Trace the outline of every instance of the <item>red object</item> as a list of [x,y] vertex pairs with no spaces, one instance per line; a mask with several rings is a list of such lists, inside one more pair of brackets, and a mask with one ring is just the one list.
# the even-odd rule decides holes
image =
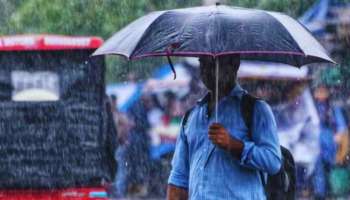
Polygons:
[[161,118],[162,121],[164,125],[169,125],[171,121],[171,117],[168,115],[163,115]]
[[[103,44],[102,38],[98,37],[65,36],[59,35],[15,35],[11,36],[4,36],[0,37],[0,52],[9,51],[41,51],[68,50],[91,49],[96,49]],[[9,189],[4,189],[0,190],[0,200],[104,200],[108,199],[106,189],[102,187],[92,188],[87,187],[77,188],[43,190],[31,190]]]
[[73,188],[65,189],[43,190],[0,190],[0,200],[107,200],[106,194],[106,189],[101,187],[102,188]]
[[82,49],[96,49],[101,46],[103,42],[102,38],[93,36],[93,37],[74,36],[52,35],[15,35],[11,36],[4,36],[0,37],[0,51],[31,51],[54,50],[61,50]]

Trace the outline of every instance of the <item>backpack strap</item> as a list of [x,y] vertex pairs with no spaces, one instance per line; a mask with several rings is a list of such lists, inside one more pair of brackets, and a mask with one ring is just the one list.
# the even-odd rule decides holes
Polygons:
[[193,109],[194,111],[194,107],[190,108],[192,109],[187,110],[183,118],[182,125],[181,124],[183,130],[183,128],[184,128],[188,120],[189,116],[192,111]]
[[246,125],[248,130],[248,137],[252,140],[252,125],[255,104],[256,102],[259,98],[258,98],[247,93],[245,93],[242,97],[240,103],[240,108],[241,114]]

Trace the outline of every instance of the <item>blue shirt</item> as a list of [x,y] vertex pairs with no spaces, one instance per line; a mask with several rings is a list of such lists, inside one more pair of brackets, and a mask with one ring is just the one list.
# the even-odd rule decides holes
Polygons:
[[281,165],[281,156],[275,120],[270,108],[265,102],[260,100],[256,102],[254,110],[252,125],[252,139],[249,139],[247,132],[248,131],[240,112],[240,102],[242,95],[246,92],[238,85],[231,91],[230,95],[221,99],[218,106],[218,122],[222,124],[230,133],[232,137],[240,140],[244,143],[244,147],[240,160],[219,147],[214,146],[208,137],[208,128],[214,121],[215,113],[209,119],[207,113],[208,104],[206,98],[200,101],[191,112],[185,125],[182,129],[178,138],[172,164],[172,170],[168,182],[170,184],[188,189],[190,200],[197,200],[244,199],[250,200],[261,199],[266,199],[263,186],[261,172],[271,174],[277,173]]

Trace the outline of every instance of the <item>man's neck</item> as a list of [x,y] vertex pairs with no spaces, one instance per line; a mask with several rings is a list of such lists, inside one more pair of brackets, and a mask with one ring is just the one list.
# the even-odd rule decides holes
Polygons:
[[[227,85],[219,88],[218,91],[219,91],[218,95],[218,99],[219,101],[224,97],[228,96],[234,88],[235,88],[236,84],[230,84],[232,85]],[[210,103],[215,103],[215,95],[216,95],[215,91],[210,91],[210,100],[209,98]]]
[[[227,85],[229,86],[219,88],[218,101],[219,101],[224,97],[228,96],[233,89],[235,88],[236,84],[231,84],[233,85]],[[215,91],[210,91],[208,102],[208,115],[211,116],[211,114],[214,108],[216,99],[215,98]]]

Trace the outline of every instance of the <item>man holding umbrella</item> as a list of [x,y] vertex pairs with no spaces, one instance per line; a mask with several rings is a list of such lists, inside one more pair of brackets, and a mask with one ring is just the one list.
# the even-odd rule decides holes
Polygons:
[[192,199],[265,199],[263,183],[261,172],[272,174],[279,172],[281,164],[281,155],[274,117],[269,106],[264,101],[257,101],[253,115],[252,140],[248,137],[248,131],[240,112],[241,98],[247,92],[239,86],[236,79],[240,61],[238,56],[219,57],[219,64],[220,68],[218,89],[219,101],[218,107],[220,112],[216,123],[213,114],[215,99],[215,80],[213,76],[215,72],[215,61],[210,57],[203,57],[199,58],[201,79],[209,91],[206,97],[199,101],[188,116],[186,124],[184,124],[178,140],[173,160],[173,167],[169,178],[168,199]]
[[281,163],[281,155],[277,138],[275,121],[268,105],[262,101],[257,101],[254,106],[251,134],[247,134],[248,129],[242,120],[240,109],[241,98],[245,92],[236,82],[236,76],[239,65],[239,60],[257,60],[289,64],[298,67],[308,64],[321,62],[334,63],[328,56],[323,48],[303,26],[289,16],[279,13],[260,10],[232,7],[217,4],[213,6],[196,7],[153,12],[136,20],[118,32],[93,54],[93,56],[111,54],[121,55],[129,59],[137,59],[154,56],[167,56],[170,63],[170,56],[183,56],[200,57],[202,80],[210,91],[208,95],[195,106],[181,132],[174,157],[173,170],[169,179],[169,199],[176,199],[188,196],[193,199],[265,199],[261,172],[273,174],[279,170]]

